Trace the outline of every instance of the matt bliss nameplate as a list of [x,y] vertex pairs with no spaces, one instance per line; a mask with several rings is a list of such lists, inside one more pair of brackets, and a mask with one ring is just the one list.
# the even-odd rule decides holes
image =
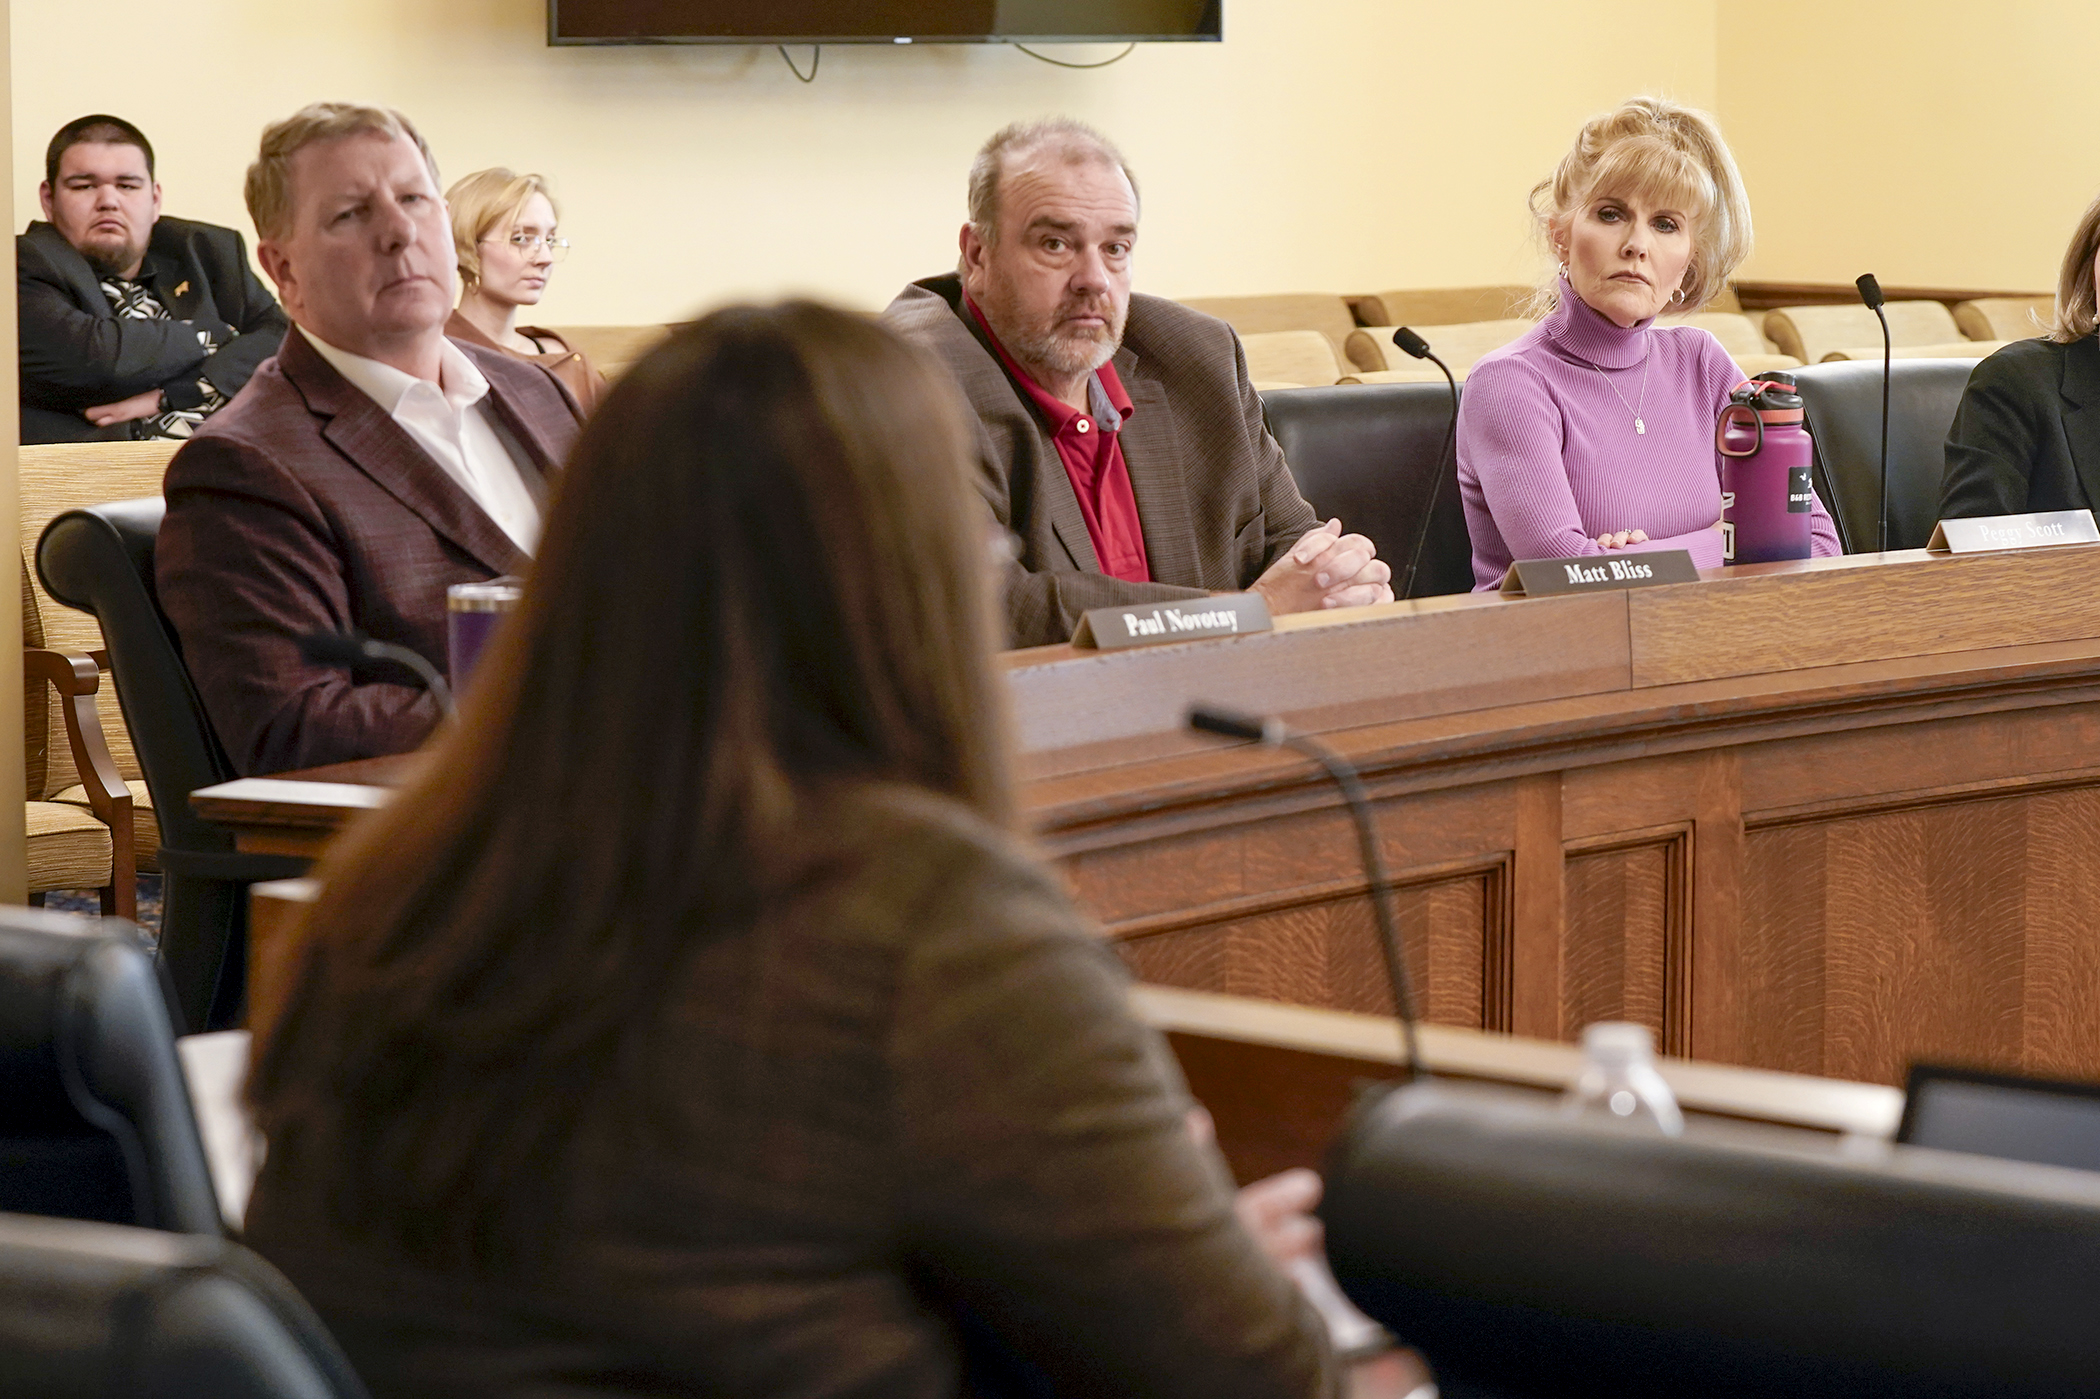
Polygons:
[[2100,530],[2090,509],[1940,520],[1927,546],[1929,551],[1959,554],[2080,544],[2100,543]]
[[1264,598],[1256,593],[1238,593],[1169,603],[1099,608],[1086,611],[1073,637],[1073,646],[1117,650],[1272,631],[1272,623]]
[[1508,597],[1532,597],[1581,592],[1605,591],[1699,581],[1696,567],[1686,550],[1662,550],[1547,560],[1527,560],[1514,562],[1501,584],[1499,592]]

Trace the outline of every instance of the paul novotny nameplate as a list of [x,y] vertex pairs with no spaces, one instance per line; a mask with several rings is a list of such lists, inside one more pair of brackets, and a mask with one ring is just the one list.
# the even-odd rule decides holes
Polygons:
[[1687,550],[1662,550],[1546,560],[1515,561],[1501,584],[1500,593],[1510,597],[1533,597],[1572,593],[1605,591],[1698,581],[1698,572]]
[[1073,646],[1115,650],[1272,631],[1271,619],[1264,599],[1257,593],[1239,593],[1166,603],[1099,608],[1087,610],[1073,636]]
[[1927,546],[1930,551],[1957,554],[2048,547],[2070,544],[2100,543],[2100,529],[2091,510],[2078,510],[1940,520]]

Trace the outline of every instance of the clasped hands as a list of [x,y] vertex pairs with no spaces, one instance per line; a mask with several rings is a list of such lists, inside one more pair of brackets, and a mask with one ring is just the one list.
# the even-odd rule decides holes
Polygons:
[[1251,587],[1263,596],[1272,615],[1365,605],[1393,601],[1390,566],[1376,558],[1376,546],[1364,535],[1343,534],[1338,517],[1306,533],[1272,564]]

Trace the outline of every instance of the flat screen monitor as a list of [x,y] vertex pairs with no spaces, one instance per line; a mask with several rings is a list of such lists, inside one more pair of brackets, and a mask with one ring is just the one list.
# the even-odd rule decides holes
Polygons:
[[1215,41],[1222,37],[1221,0],[549,0],[549,37],[552,44],[721,43],[725,44],[950,42]]
[[1909,1072],[1905,1110],[1896,1140],[1910,1144],[2100,1172],[2100,1085],[2048,1081],[1917,1064]]

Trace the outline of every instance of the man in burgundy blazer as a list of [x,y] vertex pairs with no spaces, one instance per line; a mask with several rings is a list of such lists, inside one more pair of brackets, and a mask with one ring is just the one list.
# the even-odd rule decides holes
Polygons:
[[[302,659],[298,637],[355,630],[418,651],[442,670],[446,657],[446,587],[525,571],[542,504],[578,431],[581,414],[566,390],[543,368],[442,338],[451,305],[452,242],[425,149],[395,114],[334,107],[308,110],[265,134],[263,155],[248,184],[262,258],[296,326],[230,405],[207,421],[171,462],[165,485],[168,508],[155,553],[158,590],[217,735],[242,774],[268,773],[414,749],[439,719],[433,699],[404,675],[353,673]],[[428,384],[426,408],[456,410],[453,460],[441,465],[403,409],[385,407],[337,365],[372,383]],[[478,496],[461,483],[490,466],[491,451],[511,493]],[[524,501],[530,528],[496,519],[504,501]],[[475,373],[486,382],[486,395],[460,405]]]

